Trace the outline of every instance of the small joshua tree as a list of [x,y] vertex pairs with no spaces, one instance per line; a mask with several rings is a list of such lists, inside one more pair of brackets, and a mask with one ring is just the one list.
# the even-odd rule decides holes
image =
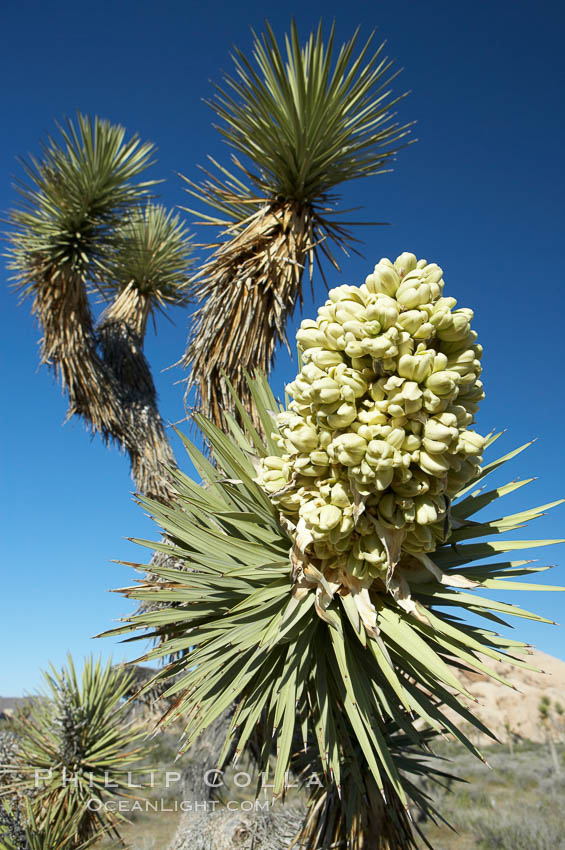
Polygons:
[[554,709],[558,719],[559,735],[559,740],[562,740],[563,727],[565,718],[565,711],[561,703],[557,701],[554,706]]
[[548,747],[554,770],[557,776],[561,774],[561,768],[558,755],[556,750],[553,732],[553,719],[551,713],[551,699],[546,695],[542,695],[538,708],[538,712],[541,724],[544,731]]
[[43,698],[32,701],[29,717],[18,716],[13,726],[18,738],[18,748],[13,762],[17,773],[11,783],[4,786],[3,793],[13,799],[29,796],[25,804],[6,817],[20,823],[24,830],[45,834],[56,833],[64,843],[59,846],[73,850],[107,833],[119,837],[118,827],[125,817],[104,808],[104,801],[127,792],[127,772],[144,751],[142,747],[133,747],[145,733],[124,722],[124,698],[131,684],[132,676],[108,663],[106,667],[90,658],[85,661],[82,677],[78,679],[73,660],[69,655],[67,667],[59,671],[52,667],[45,673],[46,689]]

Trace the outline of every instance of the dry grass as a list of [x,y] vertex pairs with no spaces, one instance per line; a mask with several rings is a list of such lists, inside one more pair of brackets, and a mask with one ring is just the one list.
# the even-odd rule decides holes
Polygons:
[[[563,850],[565,843],[565,747],[559,746],[564,775],[556,777],[546,746],[526,743],[519,746],[512,756],[502,747],[493,747],[487,753],[491,770],[454,745],[446,747],[444,754],[453,759],[450,770],[468,782],[451,784],[449,791],[428,787],[439,809],[452,824],[456,831],[427,822],[419,824],[435,850]],[[281,809],[281,822],[276,829],[264,830],[266,822],[264,814],[250,816],[239,810],[230,813],[221,806],[216,812],[198,813],[158,812],[136,816],[131,825],[124,829],[123,836],[131,850],[215,850],[226,847],[239,850],[252,846],[254,850],[271,850],[285,847],[284,828],[295,828],[300,797],[290,797],[288,810]],[[228,785],[223,799],[251,799],[252,789],[237,789]],[[254,845],[249,844],[254,827],[259,830]],[[101,841],[96,850],[104,850],[110,845]],[[235,835],[232,843],[226,843],[228,833]],[[152,797],[161,796],[160,788],[155,788]],[[425,844],[418,838],[417,846],[424,850]],[[175,802],[172,798],[168,804],[171,809]]]

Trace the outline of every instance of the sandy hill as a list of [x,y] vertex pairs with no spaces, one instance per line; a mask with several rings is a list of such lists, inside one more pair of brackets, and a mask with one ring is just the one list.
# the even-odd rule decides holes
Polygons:
[[14,709],[21,706],[24,705],[27,700],[27,697],[0,697],[0,711],[7,709]]
[[559,702],[565,711],[565,662],[539,651],[534,650],[531,656],[521,656],[528,664],[545,672],[536,672],[485,659],[489,666],[515,686],[516,691],[480,673],[462,673],[459,678],[479,703],[470,704],[470,708],[503,742],[508,739],[506,722],[513,733],[530,740],[544,740],[546,732],[540,722],[538,707],[542,696],[548,697],[550,701],[550,721],[556,738],[565,738],[565,715],[559,716],[554,705]]

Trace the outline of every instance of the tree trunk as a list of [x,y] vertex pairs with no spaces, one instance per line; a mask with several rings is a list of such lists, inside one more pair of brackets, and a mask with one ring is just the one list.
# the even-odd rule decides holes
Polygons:
[[287,343],[285,326],[297,303],[302,301],[302,281],[305,265],[315,248],[316,241],[312,211],[308,205],[283,202],[267,202],[236,229],[232,222],[228,241],[208,246],[215,250],[195,280],[200,284],[195,298],[202,304],[193,316],[189,345],[181,363],[191,370],[187,387],[196,389],[196,403],[205,416],[221,428],[225,428],[224,412],[228,411],[238,418],[238,413],[225,379],[229,378],[248,413],[256,420],[254,402],[247,383],[246,372],[253,375],[257,369],[268,375],[272,366],[277,343]]
[[[350,776],[339,791],[335,785],[325,786],[315,783],[309,789],[307,782],[301,793],[288,804],[259,797],[257,808],[247,811],[228,805],[235,795],[228,781],[218,795],[202,781],[205,769],[214,769],[229,723],[233,707],[208,729],[189,751],[190,763],[185,770],[185,787],[183,799],[201,803],[185,813],[167,850],[299,850],[377,850],[415,850],[416,846],[409,815],[389,784],[385,785],[386,802],[371,775],[365,772],[360,784]],[[294,775],[321,776],[320,765],[302,753],[294,761]],[[297,754],[302,748],[302,742],[297,733],[295,748]]]
[[[390,785],[385,786],[386,802],[373,779],[368,773],[363,780],[360,789],[353,780],[345,782],[340,791],[335,787],[319,789],[311,795],[306,816],[297,837],[297,846],[313,850],[330,847],[340,850],[409,850],[416,847],[409,816]],[[349,818],[348,811],[354,813]]]
[[97,352],[91,311],[83,281],[79,275],[67,267],[56,271],[47,271],[35,288],[35,295],[32,311],[42,325],[41,358],[58,376],[69,400],[68,419],[76,414],[83,418],[90,429],[101,434],[105,442],[115,436],[113,432],[114,424],[120,415],[119,387],[113,375]]
[[120,389],[120,416],[115,425],[118,438],[129,454],[133,476],[139,492],[153,499],[164,502],[170,501],[173,494],[169,471],[177,467],[175,457],[168,441],[158,407],[156,390],[149,365],[142,350],[147,320],[151,309],[151,300],[130,283],[104,312],[97,328],[97,333],[105,364],[111,371]]

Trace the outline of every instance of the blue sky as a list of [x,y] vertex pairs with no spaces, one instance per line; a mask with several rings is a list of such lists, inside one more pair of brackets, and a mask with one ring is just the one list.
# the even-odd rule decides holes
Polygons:
[[[208,154],[227,164],[229,151],[211,124],[211,111],[201,100],[212,95],[212,82],[231,70],[230,48],[251,46],[251,29],[260,30],[266,15],[280,36],[294,14],[304,36],[322,17],[328,25],[335,16],[338,36],[345,41],[359,24],[363,37],[376,27],[378,40],[387,39],[389,53],[404,69],[395,87],[413,92],[399,107],[402,121],[417,120],[416,143],[400,153],[393,173],[344,186],[343,207],[363,206],[366,219],[391,221],[390,228],[358,228],[365,257],[343,258],[341,275],[334,274],[331,283],[361,283],[378,258],[409,250],[444,267],[447,293],[475,310],[475,325],[484,348],[486,398],[478,418],[478,430],[509,429],[496,445],[506,451],[534,437],[540,438],[497,482],[538,474],[539,480],[505,499],[504,513],[563,497],[564,442],[563,363],[563,88],[562,35],[565,17],[561,4],[548,2],[420,3],[311,2],[307,4],[214,3],[213,14],[200,2],[30,2],[4,6],[0,69],[4,130],[0,137],[0,208],[4,213],[15,201],[12,176],[18,174],[17,155],[37,152],[39,139],[54,128],[53,121],[82,110],[120,123],[159,145],[159,163],[152,176],[166,178],[161,197],[171,207],[189,202],[176,171],[195,179]],[[3,554],[0,631],[0,694],[15,695],[35,688],[48,661],[60,664],[69,648],[77,659],[90,651],[130,658],[136,653],[110,640],[91,640],[132,606],[109,589],[132,583],[133,571],[110,560],[142,560],[145,552],[124,539],[129,536],[150,537],[157,531],[132,500],[127,458],[91,439],[79,422],[64,423],[66,404],[59,388],[45,369],[38,369],[37,345],[39,334],[26,303],[20,307],[1,266],[3,410],[1,432]],[[162,371],[181,356],[186,338],[188,313],[176,310],[173,325],[161,318],[156,336],[149,330],[145,349],[153,367],[164,419],[175,422],[183,417],[181,370]],[[564,629],[518,621],[516,631],[543,650],[565,659]],[[561,594],[497,594],[561,622],[565,598]],[[559,507],[524,533],[524,537],[565,537],[565,510]],[[546,581],[565,584],[565,545],[539,552],[541,563],[558,563]],[[281,351],[273,380],[277,390],[294,375],[295,364]],[[314,303],[324,300],[323,283],[316,277]],[[312,300],[306,299],[303,316],[316,312]]]

